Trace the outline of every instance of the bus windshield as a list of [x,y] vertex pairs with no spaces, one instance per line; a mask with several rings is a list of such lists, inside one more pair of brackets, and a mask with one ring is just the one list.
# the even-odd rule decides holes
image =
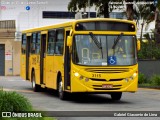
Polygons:
[[[115,66],[122,65],[133,65],[137,63],[136,41],[136,37],[133,35],[121,35],[120,39],[117,41],[117,39],[119,35],[98,35],[91,34],[87,35],[76,35],[74,36],[72,54],[73,55],[72,58],[74,64],[84,65],[93,66],[104,66],[111,65]],[[115,44],[116,41],[117,43]]]

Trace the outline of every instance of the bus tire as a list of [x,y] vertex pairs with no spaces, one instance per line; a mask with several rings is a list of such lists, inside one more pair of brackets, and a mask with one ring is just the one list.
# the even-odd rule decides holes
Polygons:
[[58,82],[58,95],[61,100],[65,100],[67,97],[66,93],[63,89],[63,85],[61,76],[60,75]]
[[122,96],[122,92],[114,92],[110,94],[112,95],[111,96],[112,100],[120,100]]
[[32,75],[32,80],[31,78],[32,84],[32,88],[34,92],[39,92],[40,90],[40,86],[36,84],[35,76],[35,72],[33,70]]

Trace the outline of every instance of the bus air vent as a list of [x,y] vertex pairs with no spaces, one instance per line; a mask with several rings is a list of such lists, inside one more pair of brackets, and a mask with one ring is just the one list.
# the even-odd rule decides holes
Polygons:
[[99,73],[120,73],[129,72],[129,68],[88,68],[84,70],[88,72]]

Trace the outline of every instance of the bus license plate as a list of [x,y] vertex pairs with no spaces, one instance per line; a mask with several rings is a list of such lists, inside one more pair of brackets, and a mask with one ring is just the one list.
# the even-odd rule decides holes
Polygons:
[[103,83],[102,88],[113,88],[113,85],[111,84],[104,84]]

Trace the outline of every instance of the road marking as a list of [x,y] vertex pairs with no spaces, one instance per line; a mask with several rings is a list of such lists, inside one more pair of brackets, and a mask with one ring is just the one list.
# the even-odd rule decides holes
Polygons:
[[10,89],[3,88],[4,91],[13,91],[20,92],[31,93],[35,93],[31,90],[22,90]]

